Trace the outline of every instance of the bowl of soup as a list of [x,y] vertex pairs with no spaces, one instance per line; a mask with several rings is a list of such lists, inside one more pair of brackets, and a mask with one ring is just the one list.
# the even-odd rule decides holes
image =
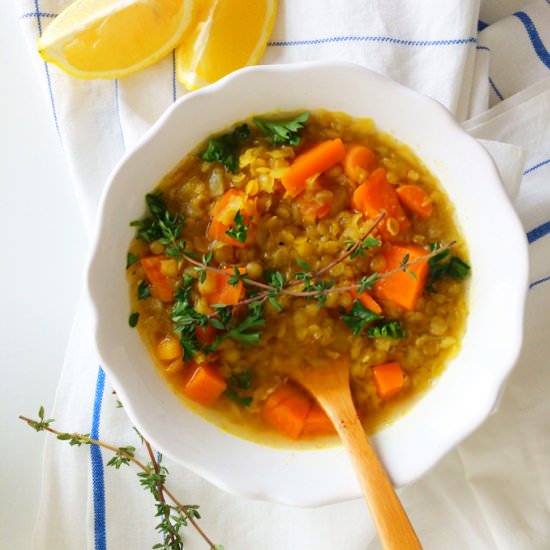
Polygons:
[[[416,480],[488,416],[519,353],[527,278],[526,238],[503,190],[494,163],[480,145],[466,134],[441,105],[362,67],[342,62],[247,68],[176,102],[113,172],[104,194],[88,279],[100,358],[131,419],[157,448],[222,488],[251,497],[299,505],[320,505],[361,495],[347,458],[325,413],[295,380],[296,371],[319,364],[346,362],[355,409],[396,486]],[[515,261],[504,270],[496,269],[499,259],[512,253]],[[499,314],[505,299],[508,315]]]

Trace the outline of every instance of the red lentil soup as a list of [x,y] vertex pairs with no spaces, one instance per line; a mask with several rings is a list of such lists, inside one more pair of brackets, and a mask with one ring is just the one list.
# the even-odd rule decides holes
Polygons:
[[202,143],[146,197],[147,215],[134,223],[137,232],[129,247],[127,271],[131,305],[130,325],[136,326],[159,372],[184,401],[212,421],[238,435],[261,442],[298,440],[307,446],[329,441],[334,429],[315,401],[292,380],[292,370],[321,361],[347,361],[354,403],[367,431],[371,434],[404,410],[433,383],[459,348],[467,314],[467,251],[455,221],[453,207],[439,183],[408,147],[377,129],[371,119],[355,119],[341,113],[318,111],[267,115],[244,121]]

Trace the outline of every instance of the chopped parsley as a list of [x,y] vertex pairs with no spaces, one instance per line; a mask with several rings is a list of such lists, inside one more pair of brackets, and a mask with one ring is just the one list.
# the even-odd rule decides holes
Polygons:
[[299,145],[301,140],[301,131],[304,127],[304,123],[309,119],[309,112],[305,112],[290,120],[267,120],[258,118],[254,118],[254,123],[266,137],[268,141],[274,145],[290,145],[295,147]]
[[227,387],[225,394],[227,397],[239,405],[245,407],[249,407],[254,399],[250,396],[242,395],[241,390],[245,391],[251,389],[252,375],[252,371],[248,369],[242,372],[231,374],[227,382]]
[[245,243],[247,236],[249,225],[245,225],[245,217],[242,215],[240,210],[237,210],[233,220],[234,224],[225,232],[228,236],[236,240],[241,243]]
[[358,298],[353,304],[349,312],[342,311],[342,319],[352,331],[353,335],[356,336],[360,334],[368,323],[382,319],[382,317],[364,306]]
[[370,338],[386,338],[399,339],[406,338],[407,334],[404,329],[401,321],[395,320],[382,320],[366,329],[365,333]]
[[239,157],[238,150],[241,145],[247,140],[250,135],[250,129],[246,123],[238,126],[232,131],[217,137],[210,138],[207,143],[207,148],[199,155],[201,159],[210,162],[218,162],[223,164],[227,172],[236,173],[239,167]]
[[140,257],[129,252],[127,255],[126,269],[127,269],[138,261],[139,261]]
[[139,313],[137,312],[132,312],[129,317],[128,324],[129,322],[129,326],[133,328],[136,327],[139,319]]
[[[450,249],[446,249],[432,257],[428,260],[429,274],[426,289],[431,292],[437,292],[434,283],[446,277],[452,278],[456,280],[464,280],[469,274],[471,269],[469,265],[462,260],[457,256],[451,254]],[[440,247],[440,243],[436,242],[431,245],[431,252],[435,251]]]
[[146,281],[142,280],[138,282],[137,288],[137,292],[138,300],[143,300],[149,298],[151,295],[150,290],[150,286]]

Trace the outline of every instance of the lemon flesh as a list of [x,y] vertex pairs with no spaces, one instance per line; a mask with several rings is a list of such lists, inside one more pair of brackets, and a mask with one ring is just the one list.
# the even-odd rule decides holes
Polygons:
[[68,73],[81,78],[117,78],[137,71],[155,62],[168,53],[181,41],[193,20],[194,0],[77,0],[61,13],[46,30],[39,40],[39,50],[44,59],[55,63]]
[[213,82],[239,68],[257,63],[263,53],[272,30],[277,10],[277,0],[211,0],[208,6],[203,7],[199,22],[193,30],[184,40],[176,50],[176,71],[178,79],[189,89],[194,89]]

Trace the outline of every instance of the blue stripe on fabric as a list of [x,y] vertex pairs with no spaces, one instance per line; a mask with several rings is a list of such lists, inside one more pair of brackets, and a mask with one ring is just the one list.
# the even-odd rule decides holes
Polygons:
[[496,86],[493,80],[489,77],[489,83],[491,87],[497,96],[500,100],[503,100],[504,98]]
[[531,244],[536,241],[550,233],[550,221],[548,221],[531,230],[527,233],[527,237],[529,244]]
[[478,23],[477,28],[478,32],[483,30],[489,26],[489,24],[481,20],[478,20]]
[[401,39],[387,36],[354,35],[356,36],[335,36],[316,39],[285,41],[270,41],[267,45],[273,47],[285,47],[294,46],[315,45],[331,43],[348,42],[380,42],[408,46],[436,46],[459,45],[474,43],[478,40],[474,37],[455,39],[427,40],[415,40]]
[[[90,445],[93,499],[94,521],[94,546],[95,550],[106,550],[106,526],[104,468],[101,450],[100,446],[94,445]],[[92,424],[90,433],[90,437],[94,439],[99,439],[99,434],[101,410],[105,383],[105,374],[102,368],[99,366],[93,407]]]
[[[58,135],[61,139],[60,129],[57,115],[50,74],[48,64],[44,62],[45,71],[46,75],[48,90],[51,106],[54,121]],[[44,13],[40,11],[38,0],[34,0],[35,11],[34,15],[36,16],[37,25],[39,33],[39,36],[42,36],[42,25],[41,21],[42,13]]]
[[523,175],[526,175],[548,164],[550,164],[550,158],[540,162],[533,166],[527,169],[523,172]]
[[45,12],[28,12],[22,14],[18,16],[18,19],[22,19],[34,17],[41,18],[53,18],[57,17],[58,14]]
[[524,26],[527,32],[536,53],[539,58],[546,67],[550,70],[550,53],[546,48],[542,41],[535,25],[528,15],[524,12],[520,11],[512,14],[519,19]]
[[115,103],[117,116],[119,124],[121,139],[124,151],[126,149],[125,138],[121,118],[120,108],[119,95],[119,83],[118,79],[115,79]]
[[176,75],[176,67],[175,50],[173,50],[172,53],[172,98],[173,102],[175,102],[177,98],[177,94]]
[[547,276],[545,277],[535,281],[529,285],[529,289],[531,289],[546,282],[549,282],[550,280],[550,276]]

